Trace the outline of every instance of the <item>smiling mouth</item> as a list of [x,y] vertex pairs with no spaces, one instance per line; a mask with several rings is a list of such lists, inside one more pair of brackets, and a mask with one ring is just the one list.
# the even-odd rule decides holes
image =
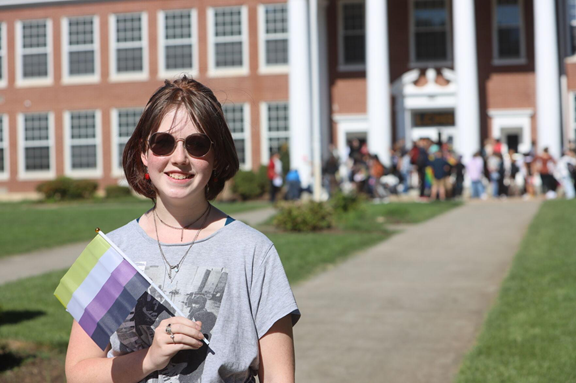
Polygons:
[[194,178],[192,174],[171,173],[166,173],[169,177],[174,179],[177,180],[181,180]]

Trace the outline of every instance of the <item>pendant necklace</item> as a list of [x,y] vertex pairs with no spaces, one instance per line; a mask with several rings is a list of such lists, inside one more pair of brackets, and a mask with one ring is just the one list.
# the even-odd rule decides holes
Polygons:
[[211,206],[209,203],[208,206],[204,212],[196,219],[194,221],[187,225],[182,227],[178,227],[170,225],[165,222],[160,218],[155,209],[153,211],[155,218],[157,218],[161,223],[170,228],[177,230],[181,230],[181,243],[183,240],[183,236],[184,230],[189,228],[201,219]]
[[[208,207],[200,217],[201,219],[204,215],[204,219],[194,238],[192,242],[179,262],[174,265],[170,264],[162,249],[159,239],[156,218],[156,214],[154,214],[154,224],[156,235],[157,242],[160,253],[164,261],[167,266],[168,274],[169,279],[172,281],[176,276],[179,271],[181,266],[188,254],[192,248],[204,226],[210,214],[211,208],[210,203]],[[174,276],[172,276],[172,272],[174,269]]]

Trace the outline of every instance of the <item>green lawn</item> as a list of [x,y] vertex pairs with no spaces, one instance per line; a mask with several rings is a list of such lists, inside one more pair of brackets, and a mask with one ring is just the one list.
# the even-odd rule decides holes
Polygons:
[[457,379],[457,383],[472,383],[521,382],[525,383],[576,382],[576,371],[574,364],[576,357],[576,237],[573,232],[576,225],[576,201],[547,201],[542,206],[527,233],[516,256],[509,274],[503,284],[497,301],[489,314],[474,348],[465,358]]
[[[0,258],[6,256],[40,249],[53,247],[84,240],[88,240],[93,237],[95,227],[100,227],[105,233],[121,226],[140,215],[151,207],[152,203],[148,200],[140,200],[133,198],[129,198],[118,201],[106,201],[63,203],[4,203],[0,204],[0,249]],[[240,212],[271,206],[266,202],[244,202],[240,203],[216,203],[215,206],[229,214],[235,214]]]

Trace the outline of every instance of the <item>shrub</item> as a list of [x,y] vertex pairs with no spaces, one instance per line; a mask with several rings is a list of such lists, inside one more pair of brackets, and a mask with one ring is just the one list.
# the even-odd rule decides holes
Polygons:
[[126,186],[114,185],[110,185],[105,188],[105,192],[106,198],[113,198],[126,197],[131,195],[131,190],[130,188]]
[[329,205],[323,202],[315,202],[311,201],[306,203],[294,202],[287,202],[278,204],[279,210],[278,214],[274,217],[274,225],[278,228],[289,231],[294,231],[298,232],[307,231],[315,231],[327,229],[333,226],[333,210]]
[[232,188],[233,192],[237,194],[242,200],[247,200],[256,198],[262,195],[262,191],[258,184],[258,177],[255,172],[249,171],[245,171],[239,170],[234,178],[234,183]]
[[44,198],[57,200],[86,199],[93,197],[98,185],[95,181],[85,180],[76,180],[66,177],[59,177],[54,180],[42,183],[37,186],[36,190],[44,195]]
[[359,209],[362,205],[363,199],[359,194],[353,193],[345,194],[341,192],[337,192],[331,197],[330,201],[331,205],[335,212],[340,213],[344,213],[355,210]]
[[261,191],[261,195],[263,195],[269,192],[270,185],[270,181],[267,174],[268,173],[268,169],[267,165],[261,165],[258,170],[257,175],[258,188],[259,187]]

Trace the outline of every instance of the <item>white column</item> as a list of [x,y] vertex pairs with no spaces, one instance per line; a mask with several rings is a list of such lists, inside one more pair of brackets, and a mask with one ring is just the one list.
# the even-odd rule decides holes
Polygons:
[[289,26],[289,62],[290,66],[289,83],[289,98],[290,140],[290,167],[299,171],[303,188],[309,186],[311,179],[311,170],[312,152],[311,148],[312,130],[312,116],[310,58],[310,46],[308,8],[308,0],[289,0],[288,4]]
[[561,119],[558,57],[555,0],[539,0],[534,2],[535,28],[535,60],[536,82],[536,105],[538,150],[548,147],[551,155],[557,158],[561,155]]
[[455,111],[457,136],[456,141],[456,149],[463,157],[465,162],[471,159],[474,153],[480,149],[480,132],[479,97],[475,19],[474,0],[459,0],[453,2],[454,46],[455,57],[454,62],[457,81],[457,106]]
[[367,110],[369,126],[368,131],[368,148],[371,153],[377,154],[384,164],[390,165],[391,131],[391,101],[390,90],[388,28],[387,7],[387,0],[366,0],[366,71],[367,93]]

